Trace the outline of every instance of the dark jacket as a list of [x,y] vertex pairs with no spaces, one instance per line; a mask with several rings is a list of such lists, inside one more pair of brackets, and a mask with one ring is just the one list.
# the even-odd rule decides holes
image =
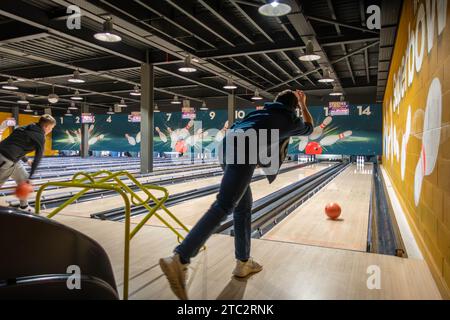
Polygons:
[[[272,129],[279,129],[279,141],[277,141],[279,148],[279,162],[278,171],[287,155],[290,137],[295,136],[306,136],[311,134],[313,130],[313,127],[311,123],[304,123],[302,118],[297,117],[295,110],[286,107],[280,103],[266,103],[264,109],[255,111],[250,113],[243,119],[234,123],[230,129],[230,132],[238,130],[246,131],[250,129],[258,130],[263,129],[271,130]],[[267,178],[271,184],[276,178],[278,174],[268,174]],[[270,145],[274,143],[269,140],[267,143],[266,150],[269,155]],[[264,169],[264,165],[258,163],[260,167]],[[223,144],[225,150],[226,139]]]
[[31,124],[26,126],[16,128],[11,135],[4,140],[0,142],[0,153],[7,158],[15,163],[21,160],[26,161],[26,154],[35,151],[35,155],[29,177],[31,178],[38,166],[43,155],[45,140],[45,132],[38,124]]

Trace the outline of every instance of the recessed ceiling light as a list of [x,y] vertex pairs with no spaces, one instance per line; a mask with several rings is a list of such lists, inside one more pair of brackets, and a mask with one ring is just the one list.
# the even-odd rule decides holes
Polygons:
[[114,30],[112,19],[111,17],[107,18],[103,24],[103,31],[99,33],[97,33],[93,36],[98,40],[104,42],[118,42],[122,40],[122,39]]
[[283,16],[289,14],[292,10],[291,6],[287,4],[281,3],[280,4],[278,0],[273,0],[269,3],[261,6],[258,11],[261,15],[273,17],[278,17]]

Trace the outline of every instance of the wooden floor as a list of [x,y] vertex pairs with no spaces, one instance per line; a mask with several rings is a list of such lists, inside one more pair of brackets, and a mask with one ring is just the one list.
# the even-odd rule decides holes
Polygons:
[[[423,260],[405,259],[346,250],[332,249],[266,240],[252,240],[252,255],[265,267],[262,272],[242,281],[231,277],[231,272],[234,266],[233,247],[233,238],[223,235],[213,235],[207,243],[207,250],[200,253],[191,266],[188,286],[190,299],[324,299],[441,299],[427,266]],[[130,299],[175,299],[158,265],[159,258],[170,254],[176,243],[176,237],[166,228],[145,226],[131,242],[131,268]],[[112,262],[117,284],[122,285],[123,243],[123,224],[118,222],[102,221],[92,219],[61,215],[55,219],[83,232],[98,241],[106,250]],[[379,266],[381,273],[381,289],[369,290],[366,284],[369,276],[367,271],[370,266]]]
[[[313,164],[306,167],[280,174],[275,181],[271,184],[268,183],[267,179],[256,181],[251,184],[253,199],[255,201],[295,182],[320,171],[331,165],[329,164],[324,163],[320,164]],[[185,202],[179,204],[169,208],[171,212],[189,228],[193,227],[195,224],[209,208],[216,198],[216,193],[208,196],[202,197]],[[155,217],[152,217],[147,223],[148,225],[163,226],[163,223]],[[142,217],[132,218],[132,222],[137,223],[141,221]],[[161,213],[162,217],[167,217],[169,222],[171,220],[165,213]]]
[[[369,174],[373,168],[371,164],[366,164],[363,169],[357,169],[357,165],[352,165],[348,168],[303,205],[293,212],[265,235],[264,239],[327,247],[362,251],[366,251],[369,216],[369,210],[372,174]],[[325,205],[330,202],[338,202],[343,210],[340,219],[336,221],[328,219],[324,212]]]

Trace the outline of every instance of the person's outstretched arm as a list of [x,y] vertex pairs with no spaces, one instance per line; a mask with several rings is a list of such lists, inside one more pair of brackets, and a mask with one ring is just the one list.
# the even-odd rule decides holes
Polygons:
[[298,90],[296,91],[296,95],[297,97],[299,102],[299,106],[301,111],[304,122],[305,123],[310,123],[314,128],[314,122],[312,117],[307,107],[306,103],[307,99],[305,93],[302,91]]

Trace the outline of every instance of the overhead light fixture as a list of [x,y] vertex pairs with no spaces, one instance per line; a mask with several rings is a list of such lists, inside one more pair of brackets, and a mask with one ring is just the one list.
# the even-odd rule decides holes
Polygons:
[[331,83],[335,81],[336,80],[331,77],[329,69],[325,69],[323,73],[323,74],[322,78],[318,80],[318,82],[323,83]]
[[73,101],[72,103],[71,101],[69,108],[67,109],[74,110],[78,110],[78,109]]
[[141,92],[139,88],[139,86],[135,85],[133,91],[131,92],[130,93],[131,96],[141,96]]
[[95,39],[96,39],[103,42],[120,42],[122,39],[114,30],[113,22],[111,17],[108,17],[103,24],[103,31],[94,35]]
[[203,101],[202,103],[202,107],[201,105],[200,110],[205,111],[209,110],[209,108],[207,106],[206,101]]
[[114,112],[112,107],[109,107],[109,110],[107,112],[108,115],[112,115],[116,113]]
[[227,83],[223,88],[227,90],[234,90],[238,88],[234,83],[232,79],[233,78],[229,78],[227,81]]
[[79,101],[83,100],[83,97],[81,97],[79,92],[77,89],[74,94],[70,99],[72,100],[76,100]]
[[23,95],[20,95],[20,99],[16,102],[19,104],[29,104],[29,101],[26,100],[26,98],[25,94],[21,94]]
[[308,40],[306,45],[305,54],[304,54],[298,58],[302,61],[309,62],[316,61],[321,59],[321,56],[318,55],[314,53],[314,46],[311,40]]
[[262,15],[272,17],[278,17],[283,16],[289,14],[292,10],[291,6],[287,4],[281,3],[277,0],[273,0],[269,3],[261,6],[258,11]]
[[69,108],[68,108],[66,112],[65,116],[73,116]]
[[3,85],[2,88],[8,90],[16,90],[20,89],[18,87],[14,85],[14,82],[12,78],[9,78],[7,84]]
[[256,89],[254,95],[251,99],[255,101],[262,100],[263,98],[261,97],[258,89]]
[[345,102],[345,97],[343,94],[341,97],[340,95],[340,100],[341,102]]
[[197,70],[192,64],[192,59],[191,55],[189,55],[185,58],[183,67],[180,67],[178,70],[181,72],[185,73],[189,73],[196,72]]
[[40,117],[38,113],[38,111],[34,111],[33,117],[38,118],[36,117]]
[[120,103],[117,105],[122,108],[128,107],[127,106],[124,99],[121,99]]
[[72,78],[68,79],[68,82],[75,83],[85,83],[85,80],[82,79],[80,75],[80,73],[78,69],[76,69],[73,74]]
[[52,104],[54,104],[58,102],[59,101],[59,97],[54,92],[54,86],[52,86],[52,93],[48,95],[48,101]]
[[30,106],[30,104],[28,104],[24,111],[25,112],[29,113],[33,112],[33,111]]
[[333,90],[330,94],[330,96],[342,96],[343,94],[342,90],[339,89],[338,86],[334,86]]
[[159,108],[157,104],[155,104],[154,107],[154,113],[159,113],[160,112]]
[[171,102],[171,104],[178,105],[182,103],[177,95],[176,94]]

